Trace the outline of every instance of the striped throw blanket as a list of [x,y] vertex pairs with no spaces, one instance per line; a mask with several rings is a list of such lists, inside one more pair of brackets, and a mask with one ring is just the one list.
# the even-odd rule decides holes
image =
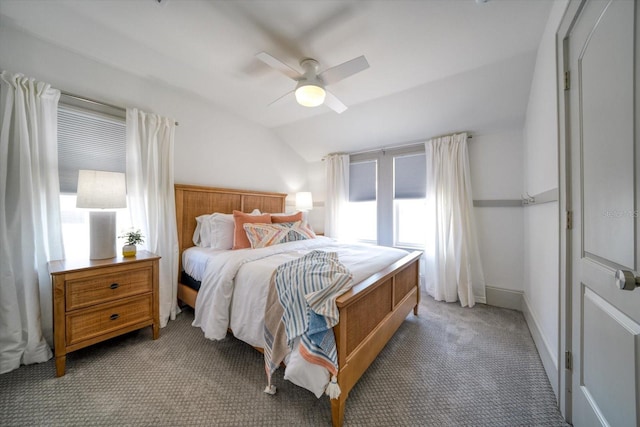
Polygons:
[[265,343],[264,354],[268,385],[264,392],[274,393],[276,388],[271,385],[271,376],[292,348],[295,339],[300,336],[300,355],[309,362],[325,367],[332,375],[332,380],[326,391],[331,398],[338,398],[340,391],[336,379],[338,368],[337,352],[333,328],[338,322],[339,313],[336,304],[336,299],[353,285],[351,272],[339,262],[337,253],[315,250],[300,258],[280,265],[273,274],[270,285],[265,312]]

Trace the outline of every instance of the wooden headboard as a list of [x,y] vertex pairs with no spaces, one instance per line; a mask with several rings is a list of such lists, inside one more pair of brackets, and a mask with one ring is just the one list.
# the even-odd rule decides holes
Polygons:
[[180,260],[181,265],[181,256],[184,249],[194,246],[192,239],[196,224],[195,217],[216,212],[225,213],[231,213],[236,210],[248,213],[258,208],[261,212],[277,213],[284,212],[287,193],[277,193],[219,188],[191,185],[175,184],[175,193],[176,213]]

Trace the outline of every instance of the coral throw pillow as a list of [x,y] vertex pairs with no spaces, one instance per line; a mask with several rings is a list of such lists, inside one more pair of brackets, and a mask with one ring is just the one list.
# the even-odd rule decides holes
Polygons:
[[289,215],[271,215],[271,222],[274,223],[282,223],[293,222],[302,221],[303,219],[303,213],[301,212],[297,212],[297,213]]
[[267,224],[271,223],[271,215],[267,213],[259,215],[252,215],[237,211],[233,211],[234,223],[234,240],[233,249],[239,249],[250,248],[251,244],[243,227],[244,224],[249,223],[258,223]]

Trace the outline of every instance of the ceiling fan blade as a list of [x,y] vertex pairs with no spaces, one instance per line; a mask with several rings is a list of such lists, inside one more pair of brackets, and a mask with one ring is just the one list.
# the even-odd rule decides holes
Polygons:
[[325,105],[339,114],[347,110],[347,106],[342,103],[339,99],[325,88],[326,96],[325,95],[324,105]]
[[279,71],[292,79],[297,81],[302,77],[301,73],[292,68],[278,59],[265,52],[261,52],[255,55],[257,58],[266,64]]
[[294,93],[294,91],[293,90],[286,93],[280,97],[268,104],[268,106],[272,106],[279,103],[290,95]]
[[352,75],[369,68],[369,64],[364,55],[351,60],[323,71],[319,76],[323,80],[326,85],[330,85],[346,78]]

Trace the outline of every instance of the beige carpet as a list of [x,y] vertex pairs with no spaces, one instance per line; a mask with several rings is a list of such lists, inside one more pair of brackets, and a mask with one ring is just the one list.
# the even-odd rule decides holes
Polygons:
[[[228,426],[325,426],[332,424],[329,398],[316,399],[311,393],[283,380],[281,369],[273,376],[279,392],[273,396],[263,393],[265,378],[262,355],[247,345],[230,336],[219,342],[207,341],[200,330],[191,326],[193,312],[186,310],[161,331],[159,340],[153,341],[148,328],[69,354],[67,358],[67,375],[56,379],[53,360],[43,364],[26,366],[0,377],[0,426],[180,426],[185,425]],[[518,312],[481,305],[468,309],[423,298],[418,318],[410,315],[381,354],[352,391],[347,401],[345,426],[566,426],[556,407],[555,398],[522,315]]]

